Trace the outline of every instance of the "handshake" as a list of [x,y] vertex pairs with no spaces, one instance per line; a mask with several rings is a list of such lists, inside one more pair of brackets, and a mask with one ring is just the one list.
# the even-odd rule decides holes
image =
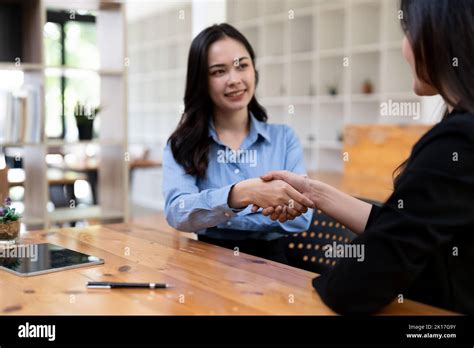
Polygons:
[[229,206],[232,208],[241,208],[253,204],[252,211],[257,212],[261,207],[263,216],[268,216],[273,220],[283,222],[294,219],[304,213],[310,208],[314,208],[316,204],[314,185],[315,181],[309,180],[306,176],[300,175],[286,171],[272,171],[260,177],[242,181],[234,185],[229,195]]

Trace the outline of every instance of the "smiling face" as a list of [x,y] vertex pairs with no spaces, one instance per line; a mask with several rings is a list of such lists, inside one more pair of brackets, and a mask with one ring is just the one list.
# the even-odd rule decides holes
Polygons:
[[255,69],[249,53],[243,44],[238,41],[228,37],[215,42],[209,47],[208,54],[208,74],[209,94],[215,108],[222,112],[235,112],[247,107],[254,95],[256,79]]
[[404,57],[409,64],[411,68],[414,81],[413,84],[413,89],[415,93],[420,96],[432,96],[438,94],[438,92],[435,87],[428,83],[418,77],[416,70],[416,63],[412,47],[406,35],[403,40],[402,48],[402,52]]

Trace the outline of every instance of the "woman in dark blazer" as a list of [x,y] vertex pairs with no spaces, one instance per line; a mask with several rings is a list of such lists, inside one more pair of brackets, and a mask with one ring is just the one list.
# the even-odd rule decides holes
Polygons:
[[[446,103],[447,111],[443,119],[421,138],[414,147],[408,160],[399,168],[393,193],[380,209],[343,193],[328,185],[288,172],[270,172],[263,180],[282,179],[310,198],[318,208],[360,235],[352,243],[364,245],[365,253],[363,262],[346,256],[340,259],[332,270],[314,279],[313,285],[325,303],[339,313],[373,313],[398,298],[400,302],[407,298],[459,312],[474,314],[474,0],[402,0],[399,13],[406,36],[403,43],[403,53],[413,71],[415,93],[422,96],[440,94]],[[263,213],[279,219],[280,207],[269,207]]]

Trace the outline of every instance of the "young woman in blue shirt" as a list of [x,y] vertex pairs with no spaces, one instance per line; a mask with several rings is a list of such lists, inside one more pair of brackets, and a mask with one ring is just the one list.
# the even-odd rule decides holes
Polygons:
[[[255,54],[247,39],[233,27],[226,23],[205,28],[192,42],[189,54],[184,101],[184,112],[178,125],[165,147],[163,160],[164,174],[163,189],[165,197],[165,213],[168,223],[178,230],[197,233],[199,240],[280,262],[286,263],[284,235],[306,230],[310,224],[312,202],[307,198],[282,180],[264,181],[258,177],[271,170],[286,170],[305,175],[302,149],[294,132],[287,125],[268,125],[266,111],[258,102],[255,96],[258,74],[255,68]],[[259,211],[252,212],[251,203],[266,207],[280,203],[285,209],[276,222],[265,218]]]

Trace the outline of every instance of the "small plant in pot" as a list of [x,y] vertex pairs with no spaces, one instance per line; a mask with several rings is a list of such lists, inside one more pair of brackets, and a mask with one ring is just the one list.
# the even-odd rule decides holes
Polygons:
[[330,96],[336,96],[338,93],[337,85],[333,84],[334,85],[328,85],[327,87],[327,91]]
[[74,108],[74,115],[75,117],[79,135],[79,140],[91,140],[93,137],[93,128],[94,120],[100,110],[100,107],[92,108],[90,105],[77,102]]
[[369,79],[367,79],[363,82],[362,87],[362,93],[367,94],[372,94],[374,89],[372,81]]
[[5,200],[4,204],[0,204],[0,245],[4,244],[14,244],[18,237],[20,229],[20,224],[21,214],[16,213],[15,208],[11,208],[11,200],[8,196]]

